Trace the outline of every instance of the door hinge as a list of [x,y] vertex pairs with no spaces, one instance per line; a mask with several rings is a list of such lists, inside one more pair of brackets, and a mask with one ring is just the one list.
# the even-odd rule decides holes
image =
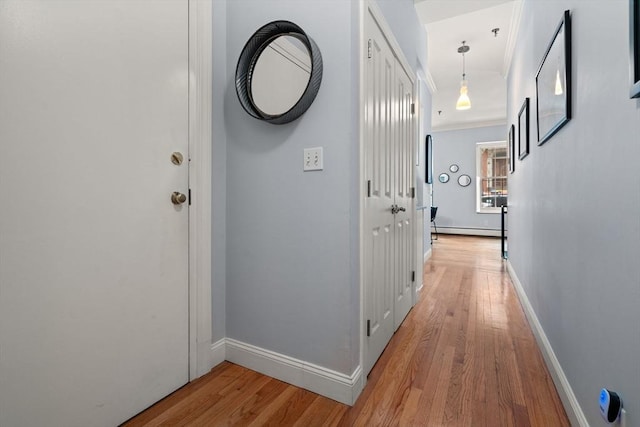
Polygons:
[[412,271],[411,276],[411,281],[414,282],[415,282],[415,275],[416,277],[415,271]]
[[411,115],[415,115],[415,103],[411,103]]
[[189,207],[191,205],[192,201],[191,189],[189,187],[188,192],[188,203]]
[[372,58],[372,40],[370,39],[368,40],[367,49],[367,56],[369,59]]
[[411,198],[415,198],[416,197],[416,193],[415,189],[416,191],[415,187],[411,187]]
[[367,320],[367,337],[371,336],[370,335],[371,330],[370,329],[370,320]]
[[367,197],[371,197],[371,180],[368,180],[367,183]]

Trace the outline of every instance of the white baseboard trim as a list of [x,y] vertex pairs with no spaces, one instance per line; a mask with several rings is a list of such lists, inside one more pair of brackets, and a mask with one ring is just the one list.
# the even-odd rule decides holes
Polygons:
[[[432,253],[432,250],[430,246],[429,249],[424,253],[423,258],[423,264],[431,257]],[[417,302],[417,297],[420,293],[424,287],[424,283],[423,279],[419,281],[420,285],[416,290],[416,300]],[[423,271],[424,273],[424,269],[423,267]]]
[[432,253],[432,248],[430,247],[424,254],[423,261],[425,262],[431,257]]
[[[444,227],[438,226],[438,234],[448,234],[463,235],[478,236],[497,237],[501,237],[501,230],[491,229],[468,228]],[[436,233],[435,231],[432,226],[432,232]]]
[[353,405],[364,388],[364,379],[360,365],[350,376],[316,365],[268,350],[264,349],[232,339],[227,338],[216,343],[219,347],[223,347],[226,360],[288,383],[319,394],[345,404]]
[[554,383],[557,389],[572,426],[589,427],[589,424],[584,414],[568,380],[561,366],[530,302],[510,262],[507,260],[507,269],[511,278],[523,308],[531,327],[539,347],[540,347],[547,366],[551,374]]
[[217,341],[211,345],[211,354],[210,359],[212,362],[212,367],[214,367],[226,360],[226,339],[224,338]]

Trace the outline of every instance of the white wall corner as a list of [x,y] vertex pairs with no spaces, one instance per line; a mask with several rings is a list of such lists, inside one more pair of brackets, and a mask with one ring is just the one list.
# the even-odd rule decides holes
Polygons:
[[522,306],[533,331],[534,335],[543,355],[546,365],[550,372],[554,383],[559,393],[561,400],[569,418],[572,426],[589,427],[589,424],[582,410],[578,401],[545,333],[517,275],[510,262],[507,260],[507,269],[515,288]]
[[226,360],[269,376],[316,393],[329,398],[348,405],[354,405],[364,386],[364,380],[360,366],[349,376],[326,368],[268,350],[264,349],[232,339],[227,337],[226,342]]

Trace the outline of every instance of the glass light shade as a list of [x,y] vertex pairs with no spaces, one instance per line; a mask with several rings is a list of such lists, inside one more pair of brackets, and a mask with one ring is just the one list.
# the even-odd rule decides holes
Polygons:
[[471,103],[470,99],[468,95],[468,89],[466,80],[463,80],[461,85],[460,92],[460,96],[457,101],[456,106],[456,110],[467,110],[471,108]]

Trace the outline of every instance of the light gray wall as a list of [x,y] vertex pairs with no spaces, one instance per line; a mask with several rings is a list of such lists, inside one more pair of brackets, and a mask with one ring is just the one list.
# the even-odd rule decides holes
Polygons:
[[[357,198],[353,197],[358,177],[357,141],[356,101],[353,90],[359,84],[355,78],[352,28],[356,23],[351,3],[337,0],[277,0],[264,1],[236,0],[227,3],[227,74],[225,100],[225,122],[227,133],[227,257],[226,326],[228,337],[351,375],[357,364],[359,349],[352,329],[358,322],[359,300],[354,298],[358,287],[357,240],[352,233],[358,229]],[[242,110],[235,93],[233,80],[237,58],[246,41],[262,25],[276,19],[287,19],[300,25],[322,50],[324,68],[322,84],[315,102],[299,120],[285,125],[271,125],[252,118]],[[303,148],[324,146],[324,170],[320,172],[302,172]]]
[[[214,272],[214,317],[217,297],[225,296],[225,336],[351,375],[359,362],[360,311],[359,298],[359,6],[358,1],[330,0],[234,0],[226,2],[226,67],[214,77],[214,103],[223,102],[223,122],[215,135],[224,137],[225,145],[214,150],[214,161],[225,161],[221,168],[227,175],[214,171],[214,214],[226,202],[226,210],[217,220],[226,222],[224,232],[214,223],[214,259],[222,241],[225,247],[223,272]],[[316,41],[323,55],[324,70],[321,88],[311,108],[296,122],[279,126],[262,123],[248,116],[240,106],[235,93],[234,78],[237,57],[248,38],[262,25],[277,18],[296,22]],[[384,11],[394,32],[404,26],[413,12],[412,24],[418,23],[412,0],[402,0],[392,9]],[[303,148],[324,146],[324,170],[320,172],[302,172]],[[411,64],[426,60],[426,40],[422,59],[418,58],[416,46],[423,36],[421,27],[413,25],[414,36],[400,41],[401,46],[412,54]],[[226,279],[225,289],[217,289],[216,278]],[[214,28],[214,40],[222,35],[219,28]]]
[[[432,133],[434,152],[434,171],[433,204],[438,207],[436,222],[439,231],[446,231],[446,228],[460,228],[500,230],[500,214],[476,213],[476,143],[505,140],[507,135],[507,125],[438,132]],[[472,184],[466,187],[461,187],[457,182],[458,177],[463,174],[468,174],[472,179]],[[450,182],[442,184],[438,180],[438,176],[444,172],[450,174]],[[460,170],[456,173],[449,172],[449,165],[456,163]],[[429,221],[429,217],[424,221]]]
[[[510,176],[509,225],[509,257],[551,345],[590,424],[594,426],[604,425],[598,410],[598,395],[600,388],[607,387],[620,393],[628,413],[627,426],[640,426],[640,262],[640,176],[638,169],[640,154],[640,101],[629,99],[628,2],[622,0],[608,1],[558,0],[553,2],[525,1],[523,20],[508,81],[508,114],[510,123],[516,123],[518,110],[526,96],[531,98],[532,114],[531,149],[528,157],[517,163],[515,173]],[[573,29],[573,119],[543,146],[537,146],[535,74],[546,48],[565,9],[571,9]]]
[[401,47],[406,58],[413,70],[417,71],[423,68],[427,63],[427,38],[425,29],[420,22],[414,6],[414,0],[376,0],[377,3],[398,42]]

